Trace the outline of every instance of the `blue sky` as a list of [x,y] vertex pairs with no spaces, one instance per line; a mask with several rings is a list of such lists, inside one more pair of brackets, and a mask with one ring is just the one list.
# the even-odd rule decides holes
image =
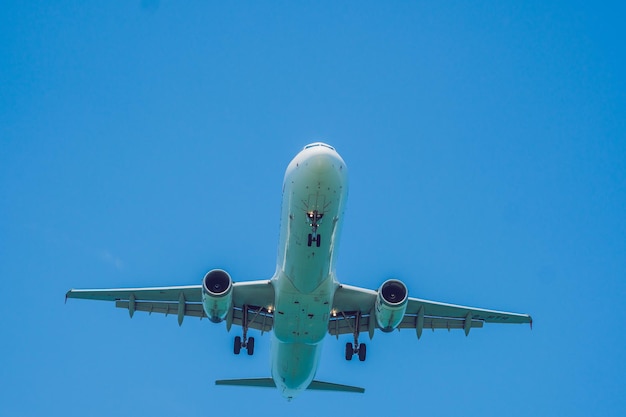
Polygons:
[[[0,276],[2,281],[0,415],[108,416],[118,414],[205,416],[240,412],[281,416],[364,415],[404,413],[444,416],[623,416],[626,412],[626,338],[621,315],[626,297],[626,65],[622,3],[556,2],[241,2],[229,6],[207,1],[146,0],[126,2],[7,2],[0,13]],[[367,363],[343,360],[343,340],[326,339],[318,379],[367,387],[364,395],[307,392],[289,404],[275,391],[213,387],[214,379],[269,376],[269,336],[258,336],[255,357],[232,355],[233,330],[188,318],[179,329],[175,317],[129,315],[107,303],[62,300],[68,288],[199,284],[205,271],[221,266],[238,281],[268,278],[274,272],[283,171],[292,157],[307,143],[319,140],[335,145],[350,169],[350,192],[337,269],[341,281],[374,289],[390,276],[404,280],[415,297],[533,314],[535,327],[489,325],[465,337],[462,332],[426,332],[418,343],[413,331],[378,335],[369,343]]]

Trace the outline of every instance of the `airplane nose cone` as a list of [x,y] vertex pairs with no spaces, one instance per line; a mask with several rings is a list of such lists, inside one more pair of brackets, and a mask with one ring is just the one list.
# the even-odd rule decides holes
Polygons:
[[307,166],[313,171],[319,173],[329,172],[337,170],[343,170],[345,167],[345,163],[332,146],[321,143],[317,143],[306,146],[302,153],[305,164]]
[[309,175],[318,176],[327,180],[333,178],[339,181],[345,181],[347,174],[347,169],[344,161],[334,148],[329,145],[318,143],[314,143],[305,147],[290,163],[285,174],[285,179],[289,178],[293,175],[299,176],[304,175]]
[[318,172],[326,172],[333,168],[335,164],[336,160],[332,155],[326,154],[319,154],[310,157],[307,162],[307,165],[312,169]]

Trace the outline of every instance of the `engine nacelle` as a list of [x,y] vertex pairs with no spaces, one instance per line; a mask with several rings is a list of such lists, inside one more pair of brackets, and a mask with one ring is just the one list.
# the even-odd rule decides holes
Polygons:
[[210,321],[217,323],[225,319],[231,308],[232,302],[232,295],[233,283],[229,274],[223,270],[219,269],[215,269],[208,272],[203,279],[202,284],[202,298],[203,308]]
[[384,282],[379,289],[375,306],[375,313],[377,324],[383,332],[390,332],[398,326],[402,320],[406,311],[408,300],[408,291],[406,285],[398,280],[392,279]]

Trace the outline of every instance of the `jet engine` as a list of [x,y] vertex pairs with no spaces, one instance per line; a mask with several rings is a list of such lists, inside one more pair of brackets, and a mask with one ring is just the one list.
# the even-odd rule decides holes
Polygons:
[[232,304],[232,293],[233,285],[232,280],[229,274],[223,270],[219,269],[215,269],[208,272],[203,279],[202,284],[202,298],[203,308],[210,321],[217,323],[222,321],[227,316]]
[[390,332],[395,329],[399,325],[403,318],[408,304],[408,291],[406,286],[402,281],[391,279],[384,282],[379,289],[375,306],[375,315],[378,326],[384,332]]

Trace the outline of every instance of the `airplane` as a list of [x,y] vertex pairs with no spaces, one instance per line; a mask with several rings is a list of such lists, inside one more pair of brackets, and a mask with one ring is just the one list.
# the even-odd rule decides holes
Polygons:
[[528,323],[532,327],[531,315],[462,306],[409,297],[407,286],[398,279],[387,279],[376,291],[340,283],[335,272],[338,244],[348,192],[348,172],[345,162],[333,147],[320,141],[305,146],[288,165],[284,178],[276,271],[270,279],[235,283],[226,270],[214,269],[206,273],[200,285],[109,289],[70,289],[65,298],[73,298],[114,301],[117,308],[128,309],[131,319],[136,311],[177,315],[179,326],[186,316],[206,318],[215,323],[225,322],[227,330],[234,324],[242,327],[242,335],[234,338],[233,352],[237,355],[244,348],[249,356],[254,354],[255,338],[248,336],[249,328],[271,333],[271,378],[217,380],[215,385],[274,387],[289,401],[305,390],[318,390],[363,393],[365,388],[314,380],[319,364],[323,342],[327,333],[334,336],[353,334],[353,341],[345,345],[345,359],[350,360],[356,355],[360,361],[365,361],[367,352],[366,344],[359,341],[360,333],[367,333],[371,340],[377,331],[388,333],[398,329],[414,329],[419,340],[424,329],[463,329],[467,337],[471,329],[483,327],[484,323]]

